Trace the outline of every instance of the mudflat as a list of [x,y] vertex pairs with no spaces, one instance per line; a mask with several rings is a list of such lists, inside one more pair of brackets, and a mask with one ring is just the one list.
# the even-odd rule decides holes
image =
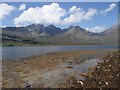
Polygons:
[[[102,58],[106,57],[108,53],[115,52],[118,50],[114,49],[107,49],[105,50],[82,50],[59,52],[48,53],[46,54],[33,57],[23,58],[25,59],[11,60],[4,60],[2,66],[3,66],[2,71],[2,79],[3,86],[1,87],[10,88],[16,88],[20,87],[21,88],[25,88],[28,86],[32,88],[69,88],[73,86],[74,79],[78,81],[82,84],[81,80],[82,81],[85,81],[87,76],[91,78],[91,75],[90,70],[96,67],[98,63],[102,62]],[[90,84],[85,84],[88,85]]]

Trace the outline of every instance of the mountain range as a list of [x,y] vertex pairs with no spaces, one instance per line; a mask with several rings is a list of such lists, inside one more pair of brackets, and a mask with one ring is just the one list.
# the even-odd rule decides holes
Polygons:
[[67,28],[63,29],[53,26],[55,25],[50,25],[46,26],[42,24],[33,24],[23,27],[8,27],[2,28],[2,39],[3,43],[5,43],[16,42],[21,43],[25,42],[34,44],[41,43],[48,43],[56,45],[117,45],[118,43],[118,25],[114,25],[106,30],[102,32],[98,33],[94,33],[84,29],[79,26],[71,26]]

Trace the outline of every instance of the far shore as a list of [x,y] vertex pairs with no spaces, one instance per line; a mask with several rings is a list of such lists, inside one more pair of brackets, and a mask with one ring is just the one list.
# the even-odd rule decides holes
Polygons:
[[95,45],[102,46],[119,46],[116,44],[54,44],[48,43],[44,44],[38,43],[40,44],[31,44],[17,43],[11,43],[13,44],[9,43],[7,44],[3,43],[1,44],[0,45],[0,46],[4,47],[8,47],[19,46],[92,46],[90,45],[97,46]]

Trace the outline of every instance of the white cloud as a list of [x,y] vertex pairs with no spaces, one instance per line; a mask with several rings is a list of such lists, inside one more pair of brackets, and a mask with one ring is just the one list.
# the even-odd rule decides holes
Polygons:
[[106,30],[106,27],[102,26],[96,26],[92,28],[87,28],[85,29],[91,32],[98,33],[102,32]]
[[106,9],[106,12],[109,12],[113,10],[116,6],[116,5],[117,4],[113,3],[108,6],[110,7]]
[[70,13],[79,12],[83,10],[84,9],[78,8],[75,6],[74,6],[70,8],[69,11]]
[[92,19],[92,15],[93,17],[97,11],[96,9],[91,9],[93,8],[88,9],[87,11],[80,8],[78,8],[75,6],[72,7],[68,10],[70,11],[67,11],[63,8],[60,7],[58,3],[53,3],[49,5],[45,5],[41,7],[34,7],[36,8],[31,7],[27,10],[23,11],[22,15],[21,13],[20,16],[15,18],[14,20],[14,24],[18,26],[21,25],[25,25],[29,23],[36,23],[49,24],[64,25],[69,24],[82,22],[80,21],[84,20],[90,20]]
[[104,10],[101,10],[100,13],[104,15],[105,15],[111,11],[115,9],[114,8],[117,6],[115,5],[117,4],[113,3],[109,5],[109,7]]
[[31,7],[27,10],[26,10],[18,17],[14,19],[14,24],[17,25],[26,25],[28,23],[41,23],[45,24],[43,23],[49,24],[53,24],[61,22],[60,21],[60,17],[64,16],[65,14],[65,10],[59,7],[59,4],[55,3],[53,3],[49,5],[45,5],[42,7],[34,7],[36,8]]
[[6,28],[6,26],[2,26],[2,28]]
[[26,4],[21,4],[19,7],[19,11],[27,9],[26,8]]
[[0,26],[0,28],[6,28],[8,26]]
[[79,8],[75,8],[73,9],[72,7],[72,11],[70,7],[70,10],[71,11],[75,13],[70,14],[70,16],[64,19],[64,24],[78,23],[82,21],[83,20],[91,20],[92,19],[92,15],[93,16],[96,14],[97,10],[95,9],[89,8],[88,11],[85,11]]
[[0,11],[0,20],[5,18],[5,16],[9,15],[14,9],[15,11],[15,7],[11,5],[9,5],[5,3],[1,3],[0,6],[1,10]]

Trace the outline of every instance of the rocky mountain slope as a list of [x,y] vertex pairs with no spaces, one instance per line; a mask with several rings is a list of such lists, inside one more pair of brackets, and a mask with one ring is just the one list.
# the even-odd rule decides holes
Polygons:
[[10,27],[2,28],[2,36],[3,42],[7,42],[11,41],[7,39],[9,39],[13,40],[11,39],[28,40],[32,40],[36,41],[40,43],[42,42],[46,42],[60,45],[99,45],[97,44],[102,45],[117,45],[118,43],[118,25],[114,25],[103,32],[99,33],[95,33],[88,31],[84,29],[79,26],[71,26],[67,28],[63,29],[61,29],[57,27],[53,26],[55,25],[50,25],[46,26],[42,24],[34,24],[24,27]]

